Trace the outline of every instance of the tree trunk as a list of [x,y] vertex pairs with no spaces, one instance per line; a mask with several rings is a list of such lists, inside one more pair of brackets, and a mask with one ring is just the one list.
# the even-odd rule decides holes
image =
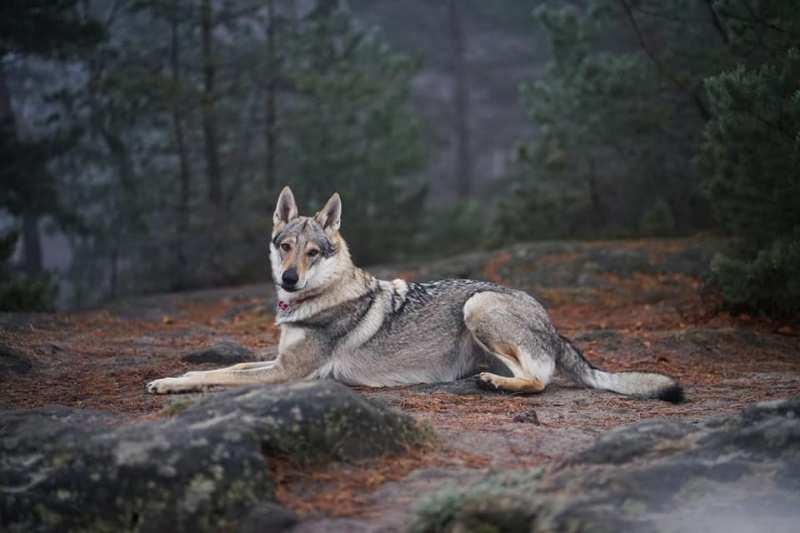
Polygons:
[[185,234],[189,226],[190,204],[192,180],[185,139],[184,127],[183,104],[180,92],[181,79],[180,74],[180,65],[179,10],[180,0],[172,0],[171,28],[170,66],[173,91],[172,116],[176,148],[179,156],[180,174],[180,192],[178,224],[180,235]]
[[277,145],[278,140],[277,121],[277,109],[278,67],[276,59],[274,18],[275,14],[274,1],[268,0],[267,7],[266,40],[268,68],[268,78],[266,86],[265,103],[266,152],[265,181],[266,190],[269,197],[277,191]]
[[[90,121],[93,131],[104,142],[119,178],[119,187],[115,187],[112,193],[113,206],[108,223],[108,228],[104,230],[110,241],[110,250],[107,250],[109,263],[109,280],[108,297],[117,297],[119,289],[120,270],[119,266],[122,243],[128,233],[125,228],[136,227],[143,223],[143,214],[138,212],[137,201],[137,179],[134,162],[128,149],[125,145],[113,120],[109,120],[108,124],[99,105],[94,83],[89,83],[87,90]],[[102,76],[102,72],[94,61],[90,60],[87,64],[91,80],[99,80]]]
[[7,85],[2,53],[0,53],[0,125],[11,128],[11,132],[15,133],[14,120],[11,104],[10,94]]
[[40,274],[43,270],[43,265],[41,243],[39,229],[39,217],[31,212],[25,212],[22,216],[23,257],[23,268],[26,274],[33,275]]
[[[21,217],[22,224],[23,259],[22,264],[25,272],[30,275],[35,275],[41,273],[43,269],[41,241],[39,232],[38,215],[26,209],[21,213],[13,213]],[[9,140],[17,138],[16,126],[11,105],[11,99],[6,80],[6,76],[2,60],[3,56],[0,52],[0,126],[3,130],[2,134],[8,136]]]
[[179,196],[177,230],[177,234],[175,238],[175,256],[177,263],[177,272],[174,278],[174,289],[182,289],[188,274],[189,262],[186,250],[186,241],[189,231],[192,178],[184,131],[184,106],[181,88],[181,44],[179,36],[180,20],[180,0],[172,0],[170,18],[171,39],[170,46],[170,72],[172,84],[172,117],[176,151],[179,159]]
[[603,208],[598,186],[597,181],[596,162],[594,157],[589,157],[588,181],[590,198],[591,212],[591,223],[592,227],[590,231],[595,238],[598,234],[598,231],[603,223]]
[[213,28],[211,0],[202,0],[201,9],[201,47],[204,78],[203,111],[203,128],[205,143],[205,156],[207,168],[208,190],[208,202],[216,212],[222,207],[222,195],[221,172],[218,151],[218,145],[215,112],[215,67],[213,53],[212,32]]
[[108,296],[112,299],[117,298],[119,291],[119,244],[120,240],[118,235],[115,235],[109,260],[109,292]]
[[[134,162],[126,146],[118,134],[99,125],[98,130],[104,140],[113,160],[117,167],[119,173],[121,186],[125,203],[128,199],[135,200],[137,195],[137,188]],[[126,209],[126,212],[133,213],[133,219],[138,219],[138,216],[131,209]]]
[[463,11],[462,0],[449,0],[448,4],[450,36],[451,40],[454,82],[453,88],[454,134],[456,141],[456,149],[455,182],[459,198],[463,200],[468,198],[473,192],[472,174],[473,167],[470,145],[471,138],[469,125],[470,113],[469,88],[468,84],[464,34],[463,27]]

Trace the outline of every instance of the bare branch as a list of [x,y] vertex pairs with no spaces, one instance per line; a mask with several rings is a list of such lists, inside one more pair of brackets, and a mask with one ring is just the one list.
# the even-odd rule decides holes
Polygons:
[[620,3],[630,24],[636,36],[639,46],[652,62],[660,75],[674,84],[677,88],[691,97],[703,120],[706,121],[710,120],[711,115],[705,104],[697,93],[690,88],[682,81],[667,69],[656,55],[650,48],[647,43],[643,33],[636,19],[631,6],[627,0],[620,0]]
[[729,45],[729,37],[726,30],[719,17],[713,5],[713,0],[705,0],[708,9],[711,16],[712,23],[716,29],[725,45]]

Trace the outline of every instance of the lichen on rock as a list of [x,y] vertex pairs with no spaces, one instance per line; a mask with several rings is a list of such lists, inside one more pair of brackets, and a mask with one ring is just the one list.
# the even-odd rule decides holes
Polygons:
[[800,397],[751,405],[723,423],[696,426],[682,421],[650,420],[614,430],[600,437],[594,446],[577,454],[529,483],[505,484],[496,475],[471,488],[439,493],[429,498],[418,511],[414,528],[416,532],[497,531],[565,531],[578,532],[617,531],[770,531],[774,533],[795,531],[800,517],[796,502],[800,500],[800,484],[793,479],[800,470],[797,459],[800,449],[800,419],[796,415]]
[[[275,498],[267,462],[271,455],[280,454],[302,461],[363,458],[394,452],[415,441],[415,423],[410,418],[370,404],[342,385],[330,382],[314,382],[270,387],[241,388],[212,395],[163,422],[128,425],[107,425],[102,414],[87,418],[79,409],[63,408],[0,412],[0,529],[7,531],[207,531],[234,530],[260,504],[258,516],[278,507],[262,506]],[[291,513],[282,509],[275,523],[292,524]]]

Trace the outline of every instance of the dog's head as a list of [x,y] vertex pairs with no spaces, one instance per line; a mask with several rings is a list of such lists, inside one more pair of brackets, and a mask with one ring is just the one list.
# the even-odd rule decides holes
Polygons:
[[302,293],[317,292],[335,279],[350,262],[346,245],[339,234],[341,219],[341,200],[337,192],[333,194],[322,209],[313,217],[299,216],[294,196],[290,188],[286,186],[280,194],[274,215],[270,257],[273,277],[278,287],[296,299],[303,298]]

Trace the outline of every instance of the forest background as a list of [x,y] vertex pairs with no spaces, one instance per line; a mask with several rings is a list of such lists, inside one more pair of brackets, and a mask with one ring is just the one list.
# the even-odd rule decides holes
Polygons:
[[527,240],[687,236],[711,232],[730,237],[730,250],[712,261],[709,282],[731,309],[790,315],[800,309],[800,13],[792,0],[492,0],[104,0],[6,0],[0,4],[0,215],[0,309],[9,310],[87,307],[110,297],[266,280],[272,208],[280,187],[290,183],[305,213],[313,212],[336,190],[344,200],[343,230],[359,265],[417,260]]

